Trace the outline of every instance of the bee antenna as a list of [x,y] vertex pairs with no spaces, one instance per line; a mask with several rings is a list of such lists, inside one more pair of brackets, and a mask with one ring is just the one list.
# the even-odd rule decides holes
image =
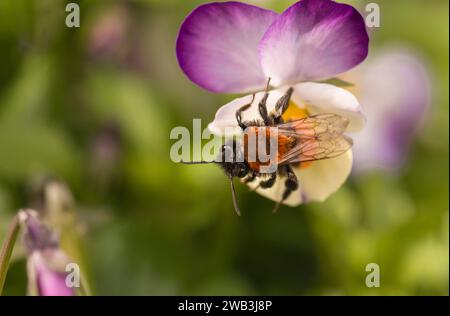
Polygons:
[[269,76],[266,84],[265,92],[266,91],[267,93],[270,87],[270,83],[271,79]]
[[238,216],[241,216],[241,213],[239,209],[237,201],[236,196],[235,188],[233,183],[233,179],[234,178],[230,177],[230,183],[232,195],[232,199],[234,208]]

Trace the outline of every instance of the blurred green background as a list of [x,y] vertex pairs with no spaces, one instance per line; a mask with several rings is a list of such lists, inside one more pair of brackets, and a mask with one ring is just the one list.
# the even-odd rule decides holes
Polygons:
[[[324,203],[315,203],[294,208],[282,207],[276,215],[271,214],[272,202],[238,185],[238,194],[243,216],[237,217],[232,208],[228,182],[217,166],[179,166],[169,159],[170,131],[175,126],[192,126],[192,117],[209,123],[218,107],[234,98],[229,95],[215,95],[199,88],[189,81],[178,67],[174,47],[179,26],[186,15],[203,1],[155,0],[113,1],[75,1],[81,6],[81,28],[65,27],[65,1],[47,0],[1,0],[0,6],[0,241],[9,221],[19,208],[30,206],[41,210],[45,199],[44,184],[53,179],[66,182],[76,202],[76,225],[72,232],[80,236],[76,247],[66,242],[67,251],[80,260],[94,294],[103,295],[384,295],[448,295],[449,270],[448,179],[448,74],[448,0],[416,1],[411,0],[377,1],[381,8],[381,28],[371,31],[371,50],[390,42],[401,41],[416,49],[424,57],[432,79],[433,99],[420,133],[414,142],[405,165],[397,172],[369,172],[351,179]],[[22,295],[26,293],[25,259],[20,245],[15,251],[5,290],[6,295]],[[381,288],[367,288],[365,265],[371,262],[379,263],[381,271]],[[295,1],[252,1],[280,12]],[[366,1],[347,1],[363,11]]]

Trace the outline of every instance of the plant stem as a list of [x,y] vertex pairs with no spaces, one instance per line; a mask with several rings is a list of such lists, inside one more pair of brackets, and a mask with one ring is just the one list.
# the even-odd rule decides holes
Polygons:
[[0,295],[2,295],[3,287],[5,282],[7,271],[8,271],[9,263],[12,252],[20,227],[20,222],[17,214],[13,219],[9,226],[7,234],[2,246],[0,250]]

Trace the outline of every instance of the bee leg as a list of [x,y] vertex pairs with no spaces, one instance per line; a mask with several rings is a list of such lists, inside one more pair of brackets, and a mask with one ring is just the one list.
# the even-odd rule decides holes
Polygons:
[[293,91],[293,87],[290,87],[286,92],[277,102],[275,106],[275,112],[270,114],[272,122],[273,121],[275,125],[283,123],[283,119],[282,116],[288,108]]
[[252,99],[249,104],[247,104],[238,109],[235,114],[238,125],[244,130],[247,128],[247,124],[244,123],[246,122],[242,122],[242,117],[241,113],[249,108],[252,104],[254,100],[255,96],[255,94],[253,94],[252,97]]
[[[249,177],[244,180],[244,184],[245,183],[247,184],[252,182],[260,175],[257,172],[253,172]],[[255,187],[250,189],[250,192],[254,192],[255,191],[260,187],[261,183],[260,181]]]
[[252,189],[251,188],[251,192],[253,192],[257,190],[259,188],[264,188],[262,189],[271,188],[274,184],[275,182],[277,177],[276,173],[272,173],[271,175],[270,173],[270,178],[266,180],[262,181],[259,182],[257,186]]
[[252,189],[251,188],[250,192],[255,192],[259,187],[260,189],[260,184],[262,183],[258,183],[258,185]]
[[285,189],[282,195],[282,199],[276,204],[273,210],[273,213],[277,213],[276,212],[281,204],[290,196],[290,194],[298,188],[298,179],[292,169],[289,165],[285,165],[284,167],[285,169],[284,170],[286,174],[285,187]]
[[257,174],[256,172],[252,172],[248,174],[246,178],[241,181],[246,184],[252,182],[256,179]]
[[266,86],[265,93],[258,105],[259,113],[263,120],[265,125],[268,126],[273,125],[272,122],[272,120],[268,113],[267,109],[266,104],[269,94],[269,88],[270,78],[269,78]]
[[276,180],[277,176],[276,172],[272,173],[271,172],[269,179],[262,181],[259,183],[258,187],[260,187],[264,189],[269,188],[271,188],[274,184]]

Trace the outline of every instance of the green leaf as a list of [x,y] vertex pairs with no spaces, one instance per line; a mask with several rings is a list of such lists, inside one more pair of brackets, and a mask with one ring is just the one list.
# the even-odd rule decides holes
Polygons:
[[19,224],[19,220],[18,216],[15,216],[12,221],[9,228],[6,236],[2,246],[0,250],[0,295],[2,294],[4,282],[5,282],[6,276],[8,270],[10,258],[16,241],[20,226]]
[[354,86],[354,84],[343,80],[339,78],[336,77],[321,81],[316,81],[319,83],[325,83],[334,85],[340,87],[349,87]]

